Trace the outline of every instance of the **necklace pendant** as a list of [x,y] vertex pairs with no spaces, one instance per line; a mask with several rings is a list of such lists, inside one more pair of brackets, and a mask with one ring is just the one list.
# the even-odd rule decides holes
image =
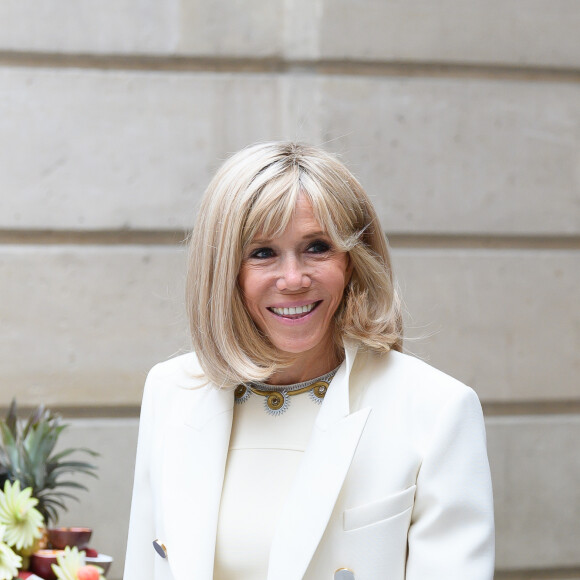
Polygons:
[[236,404],[242,404],[248,400],[252,392],[250,388],[243,384],[237,386],[234,392],[234,399]]
[[310,398],[316,403],[320,405],[322,402],[328,390],[329,383],[325,381],[318,381],[312,385],[311,389],[309,393]]
[[268,414],[274,416],[278,416],[286,412],[286,411],[290,405],[290,399],[287,392],[283,391],[274,391],[267,394],[264,401],[264,407]]

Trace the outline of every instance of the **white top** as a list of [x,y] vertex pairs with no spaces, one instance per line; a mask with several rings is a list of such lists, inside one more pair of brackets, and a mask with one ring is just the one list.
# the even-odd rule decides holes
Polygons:
[[289,397],[290,407],[280,416],[271,416],[265,409],[265,397],[252,393],[246,401],[235,405],[232,428],[219,514],[215,557],[214,580],[264,580],[267,576],[269,552],[276,525],[285,499],[291,486],[310,437],[316,416],[320,407],[307,392]]

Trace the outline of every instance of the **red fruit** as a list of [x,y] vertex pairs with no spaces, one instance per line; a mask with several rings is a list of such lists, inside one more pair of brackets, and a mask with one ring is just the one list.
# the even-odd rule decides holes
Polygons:
[[81,566],[77,572],[77,576],[78,580],[99,580],[100,576],[99,571],[94,566],[89,565],[85,566]]
[[84,550],[86,555],[84,556],[93,558],[98,556],[98,554],[99,554],[97,550],[89,548],[85,548]]

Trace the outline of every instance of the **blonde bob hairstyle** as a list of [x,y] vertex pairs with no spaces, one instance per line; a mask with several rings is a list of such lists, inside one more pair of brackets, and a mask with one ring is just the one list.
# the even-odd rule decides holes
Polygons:
[[186,301],[194,349],[207,379],[219,387],[231,387],[246,381],[263,381],[292,361],[283,358],[254,323],[245,306],[238,279],[244,252],[255,236],[278,237],[293,217],[298,197],[304,195],[310,202],[316,219],[338,249],[348,252],[354,270],[334,319],[335,344],[341,350],[344,338],[353,339],[366,348],[381,352],[402,348],[402,325],[400,301],[394,285],[388,248],[375,211],[364,189],[340,161],[318,148],[298,143],[270,142],[247,147],[227,160],[218,171],[206,190],[190,240],[186,289]]

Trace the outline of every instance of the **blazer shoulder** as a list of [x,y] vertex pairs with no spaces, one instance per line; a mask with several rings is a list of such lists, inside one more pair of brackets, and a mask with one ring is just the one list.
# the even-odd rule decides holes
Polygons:
[[468,422],[478,426],[478,430],[483,424],[483,420],[480,402],[476,394],[472,389],[453,377],[412,356],[393,351],[385,354],[364,353],[358,364],[355,381],[355,408],[372,407],[378,426],[395,417],[404,428],[406,436],[414,440],[421,454],[427,449],[439,426]]
[[189,352],[172,358],[157,364],[150,370],[147,377],[145,389],[159,390],[160,389],[164,391],[174,388],[194,389],[199,388],[207,384],[206,380],[197,357],[194,352]]
[[394,366],[415,381],[418,387],[443,389],[451,394],[456,393],[472,389],[459,380],[421,360],[411,355],[393,351],[391,354],[394,361]]
[[427,406],[432,404],[438,406],[456,398],[477,398],[473,390],[462,382],[439,370],[425,362],[413,356],[395,351],[391,351],[384,354],[364,353],[360,361],[357,361],[360,375],[364,382],[371,383],[377,389],[383,389],[415,400],[419,400]]

